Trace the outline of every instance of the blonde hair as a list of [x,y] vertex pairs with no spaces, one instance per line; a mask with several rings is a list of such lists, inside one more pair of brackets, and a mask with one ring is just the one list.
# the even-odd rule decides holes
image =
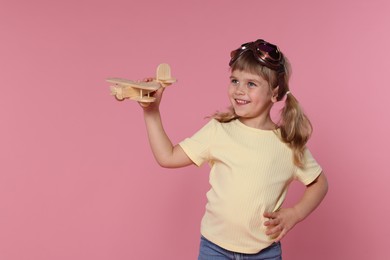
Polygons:
[[[264,66],[259,63],[252,53],[248,51],[239,56],[235,62],[231,66],[231,71],[239,70],[254,73],[259,75],[267,81],[270,87],[271,91],[278,87],[278,92],[277,101],[281,101],[286,95],[285,104],[281,111],[278,126],[280,129],[282,141],[289,145],[293,152],[293,163],[299,167],[303,167],[304,152],[306,144],[310,137],[312,132],[312,126],[308,118],[303,111],[297,100],[289,91],[289,87],[288,83],[291,73],[291,67],[289,62],[284,55],[284,72],[279,73]],[[225,123],[239,118],[235,113],[233,108],[231,105],[226,112],[217,112],[211,116],[220,122]]]

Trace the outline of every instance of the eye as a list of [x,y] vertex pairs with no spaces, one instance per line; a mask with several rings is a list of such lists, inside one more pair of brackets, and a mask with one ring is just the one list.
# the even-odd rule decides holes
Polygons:
[[251,88],[257,87],[257,85],[253,82],[248,82],[248,87]]
[[239,83],[240,82],[236,79],[232,78],[230,81],[232,85],[238,85]]

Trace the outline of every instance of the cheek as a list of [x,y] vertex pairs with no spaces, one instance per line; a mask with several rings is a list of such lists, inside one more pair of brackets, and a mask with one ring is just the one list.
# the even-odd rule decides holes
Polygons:
[[263,99],[267,99],[271,97],[272,95],[272,93],[267,89],[259,89],[256,94],[259,98]]
[[234,92],[234,86],[233,88],[230,84],[227,90],[227,93],[228,97],[232,96],[232,95]]
[[268,102],[266,101],[270,100],[270,95],[269,97],[267,93],[258,92],[254,92],[256,93],[251,93],[250,97],[253,102],[261,103]]

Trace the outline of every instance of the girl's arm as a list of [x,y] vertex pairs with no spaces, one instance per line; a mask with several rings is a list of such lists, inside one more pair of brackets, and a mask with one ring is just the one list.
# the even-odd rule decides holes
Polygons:
[[314,182],[306,186],[306,189],[302,197],[298,203],[291,208],[283,208],[276,212],[265,212],[263,216],[270,219],[263,224],[268,227],[267,233],[270,237],[275,238],[274,241],[276,242],[281,240],[287,233],[290,230],[299,222],[305,219],[321,202],[325,196],[328,189],[328,185],[327,180],[324,174],[325,173],[321,173]]
[[144,117],[148,135],[149,140],[152,151],[156,160],[160,166],[168,168],[175,168],[187,166],[193,163],[180,146],[178,145],[173,146],[163,127],[159,107],[163,92],[165,88],[161,88],[153,95],[156,97],[156,101],[152,103],[147,107],[143,107],[144,113]]

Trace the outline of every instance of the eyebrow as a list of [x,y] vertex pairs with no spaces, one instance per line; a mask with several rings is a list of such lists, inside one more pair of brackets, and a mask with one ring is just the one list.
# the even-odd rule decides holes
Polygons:
[[[263,83],[267,81],[260,76],[257,76],[259,78],[257,79],[251,77],[246,79],[249,82],[254,82],[259,85],[263,84],[265,84]],[[233,71],[231,75],[229,78],[230,79],[239,79],[239,77],[235,75],[233,75],[234,73]],[[256,75],[254,75],[255,76],[256,78]]]
[[[258,84],[262,84],[262,81],[256,79],[250,78],[248,79],[244,79],[248,82],[253,82]],[[229,79],[238,79],[238,77],[232,76],[230,76]]]

